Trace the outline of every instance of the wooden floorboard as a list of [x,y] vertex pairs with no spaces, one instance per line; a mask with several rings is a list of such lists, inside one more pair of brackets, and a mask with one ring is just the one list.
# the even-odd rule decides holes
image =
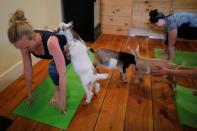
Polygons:
[[76,114],[72,121],[67,130],[70,131],[74,131],[78,130],[85,131],[83,130],[90,131],[94,130],[95,126],[96,125],[99,114],[101,111],[103,103],[104,100],[109,86],[109,84],[111,80],[112,71],[111,70],[109,71],[103,69],[103,70],[100,69],[99,71],[104,73],[104,72],[109,74],[109,78],[108,79],[104,81],[100,81],[101,86],[101,90],[98,95],[94,97],[90,105],[86,106],[80,105]]
[[[126,83],[122,82],[120,78],[120,74],[119,70],[114,70],[110,84],[106,95],[103,104],[102,109],[99,115],[98,120],[96,124],[95,130],[98,131],[100,131],[104,129],[107,130],[123,130],[124,128],[124,122],[127,108],[128,94],[129,86],[130,82]],[[129,71],[128,70],[127,75],[130,79],[130,76],[131,72]]]
[[[67,130],[70,131],[94,131],[92,130],[101,131],[109,130],[118,131],[169,131],[194,131],[195,129],[179,125],[173,94],[173,90],[165,80],[164,78],[145,76],[144,82],[137,84],[133,82],[136,78],[135,73],[131,66],[127,71],[128,83],[123,83],[120,77],[120,74],[118,70],[111,70],[100,68],[98,71],[109,74],[109,79],[100,81],[101,86],[101,90],[98,95],[94,97],[90,105],[86,106],[80,105]],[[12,113],[17,106],[27,95],[23,75],[11,84],[4,90],[0,94],[0,115],[5,116],[13,120],[12,124],[7,130],[14,130],[27,131],[31,130],[48,131],[59,131],[60,129],[43,124],[36,121],[18,116]],[[98,38],[96,42],[88,44],[88,46],[94,49],[103,48],[107,48],[118,51],[130,52],[129,48],[134,49],[140,44],[140,53],[141,55],[153,58],[154,56],[154,48],[163,48],[162,41],[139,36],[134,37],[111,35],[103,35]],[[48,74],[48,65],[50,61],[41,61],[33,67],[33,88],[35,89],[45,78]],[[177,50],[191,51],[196,52],[197,50],[197,42],[177,41]],[[178,77],[176,79],[178,84],[187,86],[190,88],[197,88],[197,79],[189,79]]]
[[[140,83],[134,83],[135,79],[135,73],[133,72],[132,74],[130,86],[129,91],[128,104],[127,109],[126,120],[124,130],[127,131],[133,130],[140,131],[145,131],[143,130],[151,131],[153,130],[153,126],[152,103],[151,93],[150,80],[147,76],[145,79],[146,79],[144,82]],[[145,52],[146,53],[144,48],[148,48],[146,47],[148,46],[142,45],[147,42],[145,37],[145,39],[141,38],[143,37],[138,37],[136,38],[130,38],[128,44],[132,49],[134,49],[138,46],[136,45],[140,45],[140,54],[145,56]]]

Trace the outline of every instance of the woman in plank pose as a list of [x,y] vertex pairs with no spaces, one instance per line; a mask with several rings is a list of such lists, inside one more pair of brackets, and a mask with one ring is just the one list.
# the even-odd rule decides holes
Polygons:
[[188,12],[177,12],[166,16],[161,12],[160,12],[156,9],[149,11],[149,21],[153,24],[158,27],[164,27],[165,29],[166,34],[165,47],[168,57],[164,59],[173,60],[175,53],[175,45],[177,38],[180,38],[193,40],[197,40],[197,14]]
[[24,75],[26,83],[27,90],[28,96],[27,101],[27,105],[29,105],[33,99],[32,94],[32,63],[31,54],[39,58],[46,59],[52,59],[51,63],[49,65],[48,72],[54,83],[57,87],[56,91],[54,92],[54,96],[51,98],[50,103],[58,106],[63,113],[65,113],[66,109],[66,65],[69,61],[66,58],[66,53],[64,50],[64,46],[67,42],[66,38],[65,36],[56,34],[48,31],[40,30],[34,30],[26,18],[23,10],[17,9],[12,15],[9,21],[9,25],[8,32],[7,32],[9,40],[13,45],[15,47],[21,51],[24,68]]

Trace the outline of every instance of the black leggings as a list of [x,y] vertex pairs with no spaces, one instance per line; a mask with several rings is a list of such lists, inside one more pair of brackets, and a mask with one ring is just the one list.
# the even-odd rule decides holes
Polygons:
[[[197,27],[191,27],[190,28],[189,23],[186,23],[182,25],[178,28],[177,33],[178,33],[177,38],[181,38],[189,40],[197,40]],[[166,34],[166,39],[165,44],[168,44],[168,34]]]

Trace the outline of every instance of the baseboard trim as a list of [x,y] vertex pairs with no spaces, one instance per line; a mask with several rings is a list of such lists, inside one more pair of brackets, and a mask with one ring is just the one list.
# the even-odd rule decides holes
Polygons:
[[132,28],[129,30],[129,36],[133,37],[136,36],[146,36],[152,39],[164,39],[164,34],[155,32],[151,30],[146,29],[142,29]]
[[[22,60],[16,63],[16,64],[12,66],[7,70],[1,74],[0,75],[0,92],[4,89],[10,84],[16,80],[21,74],[22,76],[23,70],[23,65]],[[34,58],[36,59],[32,59],[32,63],[33,65],[40,61],[40,59]]]

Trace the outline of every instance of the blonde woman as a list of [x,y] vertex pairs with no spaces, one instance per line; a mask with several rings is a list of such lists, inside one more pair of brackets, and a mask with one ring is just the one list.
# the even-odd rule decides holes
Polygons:
[[26,18],[23,10],[17,9],[11,16],[10,20],[9,21],[9,25],[8,32],[7,32],[9,40],[13,45],[15,47],[21,51],[23,63],[24,65],[24,75],[26,83],[27,90],[28,96],[27,101],[27,105],[29,105],[33,99],[32,94],[32,63],[31,54],[39,58],[46,59],[52,59],[52,61],[49,65],[48,72],[54,83],[57,87],[56,91],[54,92],[54,96],[51,98],[50,103],[54,105],[57,105],[64,114],[66,110],[66,76],[66,65],[68,61],[65,56],[65,52],[63,47],[66,43],[67,41],[65,37],[61,35],[58,35],[52,32],[41,30],[34,30]]

